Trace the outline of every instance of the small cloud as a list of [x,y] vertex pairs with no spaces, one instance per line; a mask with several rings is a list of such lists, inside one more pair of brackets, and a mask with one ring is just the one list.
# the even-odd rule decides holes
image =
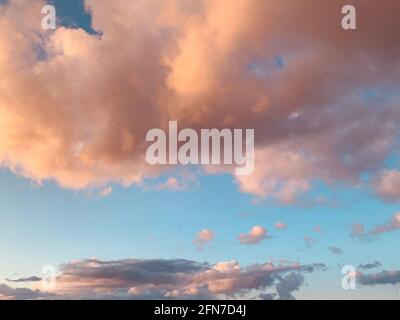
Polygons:
[[213,241],[215,237],[215,233],[212,231],[208,229],[204,229],[197,234],[195,239],[193,242],[199,251],[203,251],[206,245]]
[[34,282],[38,282],[42,280],[42,278],[35,276],[31,276],[31,277],[15,279],[5,279],[7,282],[16,283]]
[[160,183],[156,185],[156,189],[159,190],[178,191],[180,191],[185,190],[185,186],[181,184],[179,180],[178,179],[174,177],[169,177],[164,183]]
[[238,237],[240,243],[248,245],[253,244],[258,244],[264,240],[267,239],[267,230],[264,228],[260,226],[255,226],[246,234],[240,234]]
[[356,268],[361,269],[372,269],[377,268],[381,266],[382,266],[380,262],[376,261],[372,263],[362,264],[361,264]]
[[351,236],[357,237],[362,236],[365,232],[365,226],[361,224],[355,224],[351,225]]
[[337,254],[338,255],[343,254],[343,250],[341,248],[333,246],[334,247],[329,247],[329,249],[333,254]]
[[112,194],[113,190],[113,188],[112,187],[108,187],[106,188],[102,190],[101,189],[100,195],[103,197],[108,197]]
[[322,229],[321,226],[316,226],[312,229],[317,233],[322,233]]
[[152,190],[161,191],[167,191],[174,192],[185,191],[189,190],[193,186],[198,186],[199,182],[196,174],[188,170],[184,170],[179,173],[179,177],[169,177],[164,181],[151,185],[144,185],[143,188],[146,191],[154,191]]
[[306,246],[306,247],[311,248],[318,242],[313,238],[309,237],[304,237],[303,240]]
[[274,227],[279,230],[282,230],[287,228],[287,226],[284,222],[280,221],[279,221],[275,223]]

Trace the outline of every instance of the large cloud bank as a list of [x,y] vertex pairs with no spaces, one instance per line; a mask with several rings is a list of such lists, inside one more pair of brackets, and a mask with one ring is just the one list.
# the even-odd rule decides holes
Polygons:
[[[43,291],[42,285],[35,276],[36,291],[24,288],[14,289],[6,285],[0,285],[0,297],[12,299],[39,299],[43,298],[64,299],[189,299],[252,298],[261,299],[267,294],[271,297],[279,299],[293,299],[293,293],[298,290],[304,283],[304,274],[322,270],[325,266],[321,264],[302,265],[298,263],[272,264],[273,263],[257,264],[242,268],[237,261],[221,262],[213,265],[189,260],[149,260],[131,259],[111,261],[105,261],[94,259],[87,259],[70,262],[61,266],[59,274],[55,279],[54,286],[49,286]],[[30,282],[30,278],[15,280],[19,282]]]
[[[341,9],[346,1],[284,0],[199,0],[152,0],[124,1],[86,0],[85,5],[92,15],[94,35],[78,29],[60,27],[54,33],[40,29],[42,1],[10,0],[0,7],[0,159],[1,165],[37,181],[54,180],[63,187],[77,189],[103,187],[111,181],[129,185],[158,174],[162,168],[150,167],[145,162],[145,134],[150,128],[166,127],[169,120],[178,120],[179,127],[206,128],[256,128],[256,164],[254,175],[238,178],[240,190],[262,197],[274,196],[282,202],[291,203],[300,195],[310,190],[315,179],[330,183],[336,181],[357,184],[363,172],[378,173],[384,169],[384,162],[396,146],[400,116],[397,87],[400,79],[400,44],[398,40],[400,2],[395,0],[373,1],[352,0],[358,11],[358,31],[345,31],[340,27]],[[388,183],[396,180],[385,175],[378,193],[388,195],[392,200],[395,195]]]

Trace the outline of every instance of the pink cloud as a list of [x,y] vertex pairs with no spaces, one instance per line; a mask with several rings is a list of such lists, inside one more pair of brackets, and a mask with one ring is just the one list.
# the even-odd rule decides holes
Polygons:
[[102,190],[101,189],[100,195],[103,197],[107,197],[111,195],[113,191],[112,187],[108,187],[106,188]]
[[317,233],[322,233],[322,227],[320,226],[315,226],[313,230]]
[[187,189],[186,188],[177,178],[173,177],[169,177],[164,183],[160,183],[155,186],[155,189],[158,190],[180,191]]
[[240,234],[238,237],[240,243],[243,244],[249,245],[254,244],[258,244],[262,242],[263,240],[267,239],[268,234],[266,229],[260,226],[255,226],[251,228],[251,230],[246,234]]
[[215,237],[215,233],[212,231],[208,229],[204,229],[197,234],[196,237],[193,242],[198,249],[199,251],[203,251],[206,245],[213,241]]
[[[313,181],[320,180],[330,184],[336,182],[359,185],[362,172],[379,173],[396,142],[400,117],[397,97],[380,102],[379,107],[372,108],[358,92],[374,87],[396,87],[400,77],[395,67],[399,64],[400,44],[395,41],[400,24],[399,19],[386,13],[400,11],[400,3],[396,0],[386,0],[384,10],[378,10],[373,2],[353,0],[362,15],[356,37],[338,28],[341,6],[340,2],[290,1],[240,0],[233,4],[227,0],[216,1],[196,0],[152,1],[140,0],[129,6],[124,0],[106,1],[85,0],[85,6],[92,15],[93,27],[100,34],[88,34],[84,30],[61,27],[52,33],[41,29],[38,14],[45,1],[11,0],[0,7],[0,67],[2,78],[0,85],[0,164],[18,174],[38,182],[54,179],[61,187],[74,189],[103,188],[113,182],[127,186],[133,184],[141,185],[145,179],[157,177],[172,168],[150,166],[143,160],[146,148],[145,135],[150,128],[166,128],[169,119],[177,120],[180,126],[194,128],[254,128],[256,133],[256,167],[253,176],[237,178],[240,190],[260,198],[272,198],[291,205],[311,190]],[[378,191],[395,198],[393,174]],[[273,61],[277,54],[283,54],[285,67],[276,67]],[[324,23],[315,29],[315,16],[324,16]],[[46,59],[39,54],[37,48],[46,53]]]
[[274,227],[277,229],[282,230],[287,228],[287,226],[284,222],[280,221],[279,221],[275,223]]
[[375,190],[379,196],[389,201],[400,201],[400,171],[396,170],[384,170],[378,178],[375,184]]
[[365,226],[361,224],[354,224],[352,227],[351,235],[358,238],[363,239],[369,240],[372,238],[383,234],[400,230],[400,213],[395,213],[389,220],[383,224],[377,225],[373,228],[369,230],[366,230]]

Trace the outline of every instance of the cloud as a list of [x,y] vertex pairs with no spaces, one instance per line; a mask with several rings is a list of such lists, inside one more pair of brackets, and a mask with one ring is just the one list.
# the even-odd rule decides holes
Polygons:
[[343,254],[343,250],[339,247],[338,247],[332,246],[334,247],[329,247],[329,249],[333,254],[337,254],[338,255]]
[[382,266],[380,262],[376,261],[372,263],[362,264],[361,264],[356,268],[359,269],[372,269],[377,268],[381,266]]
[[374,234],[377,235],[389,232],[395,231],[400,229],[400,213],[396,213],[390,220],[385,223],[385,224],[374,227],[373,229],[369,231],[370,234]]
[[352,226],[352,230],[351,235],[360,239],[360,240],[364,240],[369,241],[375,239],[379,236],[383,234],[400,230],[400,213],[396,213],[385,223],[381,225],[378,225],[371,229],[366,231],[364,226],[360,224],[356,224]]
[[400,201],[400,171],[396,170],[384,170],[377,179],[375,183],[375,190],[378,195],[384,199],[388,201]]
[[260,243],[268,237],[267,230],[264,228],[260,226],[255,226],[251,228],[251,230],[246,234],[240,234],[238,237],[240,243],[243,244],[249,245],[258,244]]
[[303,238],[304,243],[306,246],[306,247],[310,248],[314,247],[317,242],[318,241],[313,238],[307,236]]
[[181,191],[186,189],[186,186],[182,184],[181,183],[177,178],[173,177],[169,177],[165,182],[157,184],[155,187],[156,190],[160,190],[177,191]]
[[388,285],[386,284],[395,285],[400,283],[400,271],[394,271],[384,271],[376,273],[368,274],[357,273],[357,279],[360,284],[368,286],[383,285]]
[[42,278],[36,276],[32,276],[32,277],[25,278],[13,279],[6,279],[6,281],[14,283],[32,282],[37,282],[42,280]]
[[287,228],[287,226],[284,222],[280,221],[279,221],[275,223],[274,227],[279,230],[282,230]]
[[44,292],[37,290],[33,290],[26,288],[13,288],[4,284],[0,284],[0,300],[33,300],[48,299],[52,299],[56,298],[56,295],[52,294],[53,293]]
[[285,278],[280,278],[280,282],[277,284],[276,288],[279,295],[279,299],[284,300],[295,300],[294,295],[293,297],[293,292],[299,290],[304,283],[304,276],[300,274],[295,273],[291,273],[284,277]]
[[112,187],[108,187],[106,188],[102,190],[101,189],[100,195],[103,197],[107,197],[111,195],[113,190]]
[[[70,262],[61,266],[59,275],[56,279],[56,287],[50,294],[65,299],[213,299],[243,297],[251,298],[270,291],[277,291],[281,299],[292,298],[291,292],[299,289],[302,283],[295,274],[311,273],[322,269],[324,265],[318,264],[302,265],[298,263],[292,263],[283,265],[268,263],[251,265],[247,267],[242,267],[235,261],[221,262],[213,265],[187,260],[147,260],[131,259],[112,261],[103,261],[95,259],[89,259]],[[32,290],[25,296],[34,298]],[[7,290],[0,291],[0,293],[9,295]]]
[[312,229],[317,233],[322,233],[322,227],[321,226],[317,226]]
[[[397,0],[389,0],[379,9],[374,2],[353,0],[361,16],[357,32],[344,32],[339,26],[342,1],[330,2],[305,0],[293,1],[258,0],[220,1],[196,0],[153,1],[139,0],[128,6],[124,0],[108,1],[85,0],[85,5],[92,17],[92,28],[98,32],[90,34],[81,29],[61,27],[53,32],[42,31],[38,14],[45,1],[11,0],[0,7],[0,68],[2,76],[0,87],[0,166],[40,183],[52,179],[62,187],[71,189],[104,188],[113,182],[125,185],[142,184],[145,179],[157,177],[172,167],[149,166],[144,159],[146,147],[145,136],[149,128],[166,128],[168,120],[177,120],[181,128],[254,128],[256,133],[255,173],[250,176],[237,178],[240,190],[260,198],[272,198],[291,205],[312,189],[314,181],[319,180],[330,184],[338,182],[351,186],[359,184],[364,173],[380,172],[398,137],[400,113],[396,91],[400,77],[396,67],[400,64],[400,44],[395,40],[400,20],[386,12],[399,12],[400,4]],[[315,28],[315,18],[324,16],[324,23]],[[373,99],[364,92],[374,92]]]
[[208,229],[204,229],[197,234],[195,239],[193,242],[199,251],[203,251],[206,245],[213,241],[215,236],[214,232]]
[[365,234],[365,226],[362,224],[352,224],[351,227],[351,235],[355,237],[359,237]]
[[198,176],[198,172],[183,169],[178,172],[179,176],[175,177],[175,176],[168,177],[163,181],[155,183],[155,184],[150,181],[141,184],[142,189],[146,191],[162,191],[177,192],[190,190],[194,186],[199,185]]

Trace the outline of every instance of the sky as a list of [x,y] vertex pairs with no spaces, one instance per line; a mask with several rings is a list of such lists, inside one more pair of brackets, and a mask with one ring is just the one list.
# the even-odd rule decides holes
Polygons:
[[[41,29],[43,1],[11,0],[0,2],[0,267],[0,299],[220,299],[399,299],[400,259],[395,249],[400,237],[400,172],[399,159],[400,45],[396,40],[400,23],[395,13],[400,7],[397,0],[352,1],[357,11],[357,30],[343,30],[341,8],[348,2],[247,0],[198,0],[147,1],[53,0],[57,15],[57,30]],[[254,173],[240,177],[232,166],[204,165],[153,166],[145,162],[147,130],[166,127],[173,119],[182,128],[255,129]],[[348,276],[356,288],[343,289],[344,265],[355,268]],[[55,267],[50,288],[44,266]]]

